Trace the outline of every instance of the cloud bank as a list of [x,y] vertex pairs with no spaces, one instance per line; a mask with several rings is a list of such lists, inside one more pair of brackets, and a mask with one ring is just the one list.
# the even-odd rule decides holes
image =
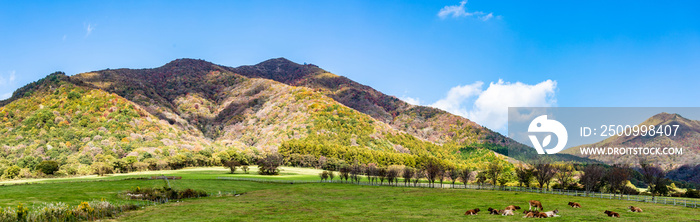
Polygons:
[[[508,119],[508,107],[548,107],[555,106],[557,102],[555,96],[557,82],[552,80],[547,80],[534,85],[530,85],[520,82],[510,83],[499,79],[498,82],[491,82],[485,90],[483,89],[484,83],[479,81],[469,85],[457,86],[450,89],[445,97],[432,104],[423,104],[433,107],[438,108],[469,119],[477,123],[496,131],[505,132]],[[419,105],[420,100],[409,97],[404,97],[403,100],[415,105]]]

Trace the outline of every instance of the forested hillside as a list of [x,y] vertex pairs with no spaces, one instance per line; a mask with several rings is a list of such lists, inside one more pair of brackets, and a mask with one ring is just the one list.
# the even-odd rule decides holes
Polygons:
[[[10,99],[0,102],[0,117],[3,121],[0,130],[1,161],[0,168],[4,178],[39,177],[48,174],[67,175],[179,168],[187,166],[206,166],[223,164],[232,158],[242,158],[249,164],[265,153],[282,153],[287,160],[300,157],[328,160],[337,163],[374,163],[385,166],[392,165],[418,166],[426,157],[438,159],[449,165],[478,169],[490,162],[510,164],[490,150],[502,150],[500,143],[492,143],[494,137],[506,143],[510,140],[470,121],[433,108],[408,105],[397,99],[325,71],[313,65],[300,65],[284,59],[269,60],[258,65],[234,68],[220,66],[202,60],[180,59],[154,69],[111,69],[68,76],[62,73],[55,73],[16,91]],[[403,108],[386,111],[391,103]],[[341,96],[350,91],[356,92],[354,96]]]

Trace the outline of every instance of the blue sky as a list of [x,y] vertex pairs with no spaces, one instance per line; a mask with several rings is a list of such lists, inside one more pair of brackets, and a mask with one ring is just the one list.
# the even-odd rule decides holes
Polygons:
[[58,70],[72,74],[109,68],[155,68],[177,58],[197,58],[228,66],[254,64],[270,58],[284,57],[299,63],[311,63],[408,101],[445,109],[502,132],[508,106],[606,107],[610,106],[679,107],[698,107],[700,95],[700,4],[694,1],[663,2],[641,1],[540,1],[536,2],[472,0],[468,2],[452,1],[103,1],[33,1],[0,1],[0,98],[6,98],[17,88]]

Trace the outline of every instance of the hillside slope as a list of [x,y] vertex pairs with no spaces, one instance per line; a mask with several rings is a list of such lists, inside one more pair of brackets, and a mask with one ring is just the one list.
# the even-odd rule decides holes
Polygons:
[[[32,170],[42,160],[56,160],[63,166],[68,166],[66,170],[76,172],[81,165],[88,166],[97,161],[108,161],[129,156],[136,156],[140,159],[157,165],[159,161],[148,157],[168,155],[178,150],[200,150],[211,146],[210,140],[189,134],[150,114],[138,105],[115,94],[92,88],[74,80],[62,73],[54,73],[41,80],[17,90],[14,96],[4,105],[0,107],[0,118],[2,122],[0,129],[0,172],[13,165]],[[84,166],[82,170],[91,171]],[[164,161],[160,165],[168,165]]]
[[466,119],[432,107],[416,106],[409,104],[395,97],[384,94],[368,86],[360,84],[345,77],[333,74],[311,64],[301,65],[290,61],[284,58],[277,58],[268,60],[252,66],[243,66],[235,68],[229,68],[230,71],[246,76],[270,79],[291,85],[304,86],[318,90],[324,94],[349,107],[371,116],[400,130],[422,139],[437,143],[453,143],[463,145],[468,144],[472,145],[485,144],[504,146],[518,143],[500,134]]

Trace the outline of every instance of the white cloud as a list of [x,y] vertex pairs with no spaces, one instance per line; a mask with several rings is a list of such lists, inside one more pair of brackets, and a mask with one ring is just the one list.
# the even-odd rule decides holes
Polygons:
[[478,81],[470,85],[457,86],[450,89],[447,94],[445,98],[441,99],[430,105],[431,106],[450,112],[454,114],[462,116],[467,117],[468,113],[467,109],[463,107],[464,104],[469,102],[470,98],[477,96],[482,93],[483,82]]
[[487,15],[481,16],[478,18],[481,19],[482,21],[486,21],[492,18],[493,18],[493,13],[488,13]]
[[451,15],[454,17],[470,16],[473,14],[466,12],[465,6],[467,2],[466,0],[460,2],[460,5],[445,6],[445,7],[441,9],[438,13],[438,16],[443,19]]
[[[3,91],[12,87],[13,86],[16,79],[16,71],[14,70],[9,72],[11,73],[10,74],[8,78],[6,78],[2,76],[0,76],[0,87],[1,85],[0,89]],[[4,94],[3,93],[0,97],[0,100],[3,100],[9,98],[12,94],[12,92],[8,92]]]
[[483,83],[479,82],[469,85],[461,86],[457,86],[450,89],[446,97],[429,106],[442,109],[451,113],[465,117],[489,128],[498,131],[502,131],[506,128],[508,117],[508,107],[550,107],[556,105],[555,93],[557,82],[552,80],[547,80],[534,85],[530,85],[519,82],[511,83],[499,79],[499,81],[490,83],[486,90],[482,90]]
[[407,103],[411,104],[412,105],[420,105],[421,103],[419,98],[415,98],[404,96],[405,97],[401,97],[400,99]]
[[480,11],[469,12],[466,8],[467,0],[462,0],[459,5],[452,5],[443,7],[438,13],[437,16],[441,18],[441,19],[445,19],[450,16],[453,18],[466,17],[477,16],[481,21],[486,21],[494,17],[493,13],[487,13]]
[[90,24],[92,23],[88,23],[85,25],[86,29],[86,35],[85,35],[86,37],[89,36],[94,29],[96,25]]

